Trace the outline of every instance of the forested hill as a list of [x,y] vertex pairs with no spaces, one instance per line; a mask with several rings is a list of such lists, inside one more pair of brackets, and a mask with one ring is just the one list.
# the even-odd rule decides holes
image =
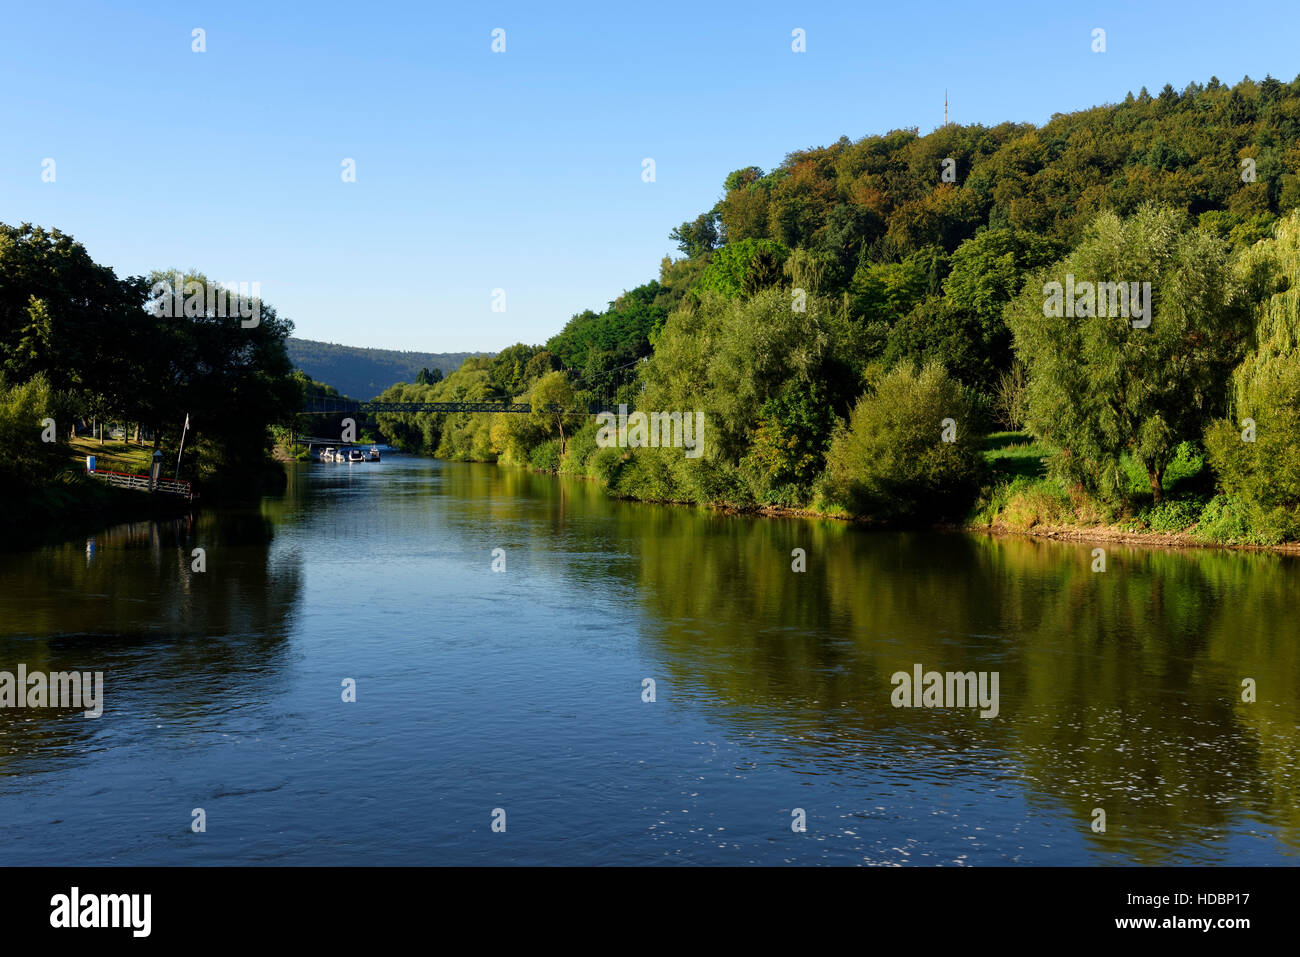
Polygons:
[[[1052,117],[1046,125],[1004,123],[991,127],[950,124],[922,137],[913,129],[794,152],[771,173],[752,166],[729,174],[721,201],[694,221],[681,224],[671,236],[691,258],[751,240],[756,250],[732,250],[732,258],[749,259],[757,252],[781,260],[792,249],[804,249],[816,264],[822,291],[858,293],[856,307],[871,312],[861,301],[872,267],[938,251],[948,256],[984,228],[1033,237],[1055,253],[1072,246],[1097,214],[1107,209],[1126,216],[1150,200],[1177,208],[1241,246],[1267,234],[1275,215],[1300,206],[1300,81],[1287,84],[1270,77],[1259,83],[1247,78],[1230,89],[1214,77],[1205,85],[1192,83],[1180,93],[1168,85],[1155,97],[1144,89],[1120,103]],[[714,275],[712,286],[760,285],[779,276],[749,275],[734,262],[732,274]]]
[[311,379],[331,385],[344,395],[369,400],[397,382],[414,382],[421,369],[438,370],[445,376],[461,366],[467,358],[491,353],[428,353],[356,347],[295,338],[289,338],[288,352],[293,365],[307,374]]
[[900,360],[940,360],[963,382],[987,390],[1011,364],[1010,336],[1000,312],[1027,273],[1065,254],[1103,210],[1130,216],[1146,201],[1172,207],[1240,249],[1268,235],[1279,215],[1300,205],[1300,77],[1288,84],[1270,77],[1225,85],[1216,78],[1177,91],[1167,84],[1156,96],[1143,89],[1117,103],[1052,117],[1046,124],[946,125],[924,136],[912,128],[792,152],[771,172],[750,165],[726,175],[721,197],[712,208],[671,231],[684,258],[663,261],[658,279],[624,294],[605,311],[580,312],[545,347],[588,381],[631,387],[627,363],[652,354],[651,339],[677,304],[710,291],[739,302],[768,287],[795,285],[837,301],[846,296],[850,315],[869,335],[870,357],[891,366]]
[[[1217,79],[1126,96],[1122,102],[1054,116],[1045,124],[945,125],[923,137],[915,127],[793,152],[770,172],[750,165],[726,174],[716,203],[669,233],[682,255],[661,260],[658,277],[572,319],[544,345],[513,344],[490,361],[472,360],[441,383],[393,390],[393,399],[526,397],[536,405],[574,409],[593,398],[647,410],[702,410],[709,424],[701,456],[651,443],[610,445],[595,421],[559,416],[424,415],[380,417],[380,429],[400,444],[454,458],[507,461],[598,478],[616,494],[632,499],[801,508],[886,521],[970,517],[1011,527],[1127,521],[1132,528],[1184,532],[1227,544],[1300,541],[1300,349],[1300,78],[1286,83],[1268,76],[1227,86]],[[982,454],[984,442],[1013,442],[1016,451],[994,464]],[[1071,289],[1068,311],[1052,310],[1051,289]]]

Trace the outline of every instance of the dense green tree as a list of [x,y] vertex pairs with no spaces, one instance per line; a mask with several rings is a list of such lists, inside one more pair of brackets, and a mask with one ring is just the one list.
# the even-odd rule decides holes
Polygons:
[[42,373],[16,385],[9,385],[4,374],[0,372],[0,447],[5,450],[0,459],[0,487],[4,488],[11,504],[32,494],[42,485],[51,481],[63,462],[59,443],[45,441],[45,422],[52,419],[58,425],[67,410]]
[[905,363],[883,375],[855,405],[847,423],[834,433],[827,459],[825,495],[830,502],[857,514],[888,520],[937,520],[960,516],[974,492],[983,469],[979,450],[983,427],[972,395],[935,363],[919,370]]
[[951,257],[949,272],[943,283],[943,294],[955,307],[977,313],[981,318],[999,316],[1004,307],[1022,288],[1026,274],[1054,260],[1060,250],[1057,245],[1039,237],[1011,229],[986,229],[960,245]]
[[646,390],[641,408],[665,411],[698,409],[708,416],[707,456],[734,466],[748,451],[754,431],[762,421],[764,404],[787,393],[815,392],[834,412],[843,413],[860,386],[854,367],[861,359],[859,332],[840,306],[829,299],[808,295],[803,312],[792,308],[791,289],[770,286],[747,300],[730,299],[707,291],[698,304],[687,303],[672,314],[644,371]]
[[959,308],[949,299],[933,296],[919,303],[889,330],[882,358],[887,367],[907,363],[919,366],[937,364],[958,380],[987,394],[994,388],[999,373],[1011,364],[1003,361],[1010,335],[999,335],[1006,330],[998,320],[997,326],[983,324],[978,313]]
[[[937,362],[963,383],[991,396],[1000,378],[1012,365],[1011,334],[1001,314],[1006,304],[1019,292],[1029,271],[1042,266],[1053,259],[1053,244],[1027,233],[1009,229],[987,229],[960,245],[951,257],[949,271],[942,284],[942,296],[931,295],[918,303],[890,329],[883,357],[888,366],[907,360],[919,366]],[[934,283],[922,283],[919,269],[911,271],[913,296],[923,288],[932,289]],[[873,267],[878,272],[885,273],[888,267]],[[905,295],[899,297],[899,306],[908,300]]]
[[[267,303],[251,298],[240,305],[228,294],[223,307],[219,294],[228,292],[199,272],[181,272],[185,299],[196,304],[193,314],[175,315],[175,308],[155,297],[149,304],[154,313],[151,335],[155,347],[143,354],[145,381],[150,384],[142,418],[155,428],[160,440],[180,435],[186,416],[192,427],[186,443],[196,459],[199,475],[209,486],[226,492],[259,491],[247,481],[249,474],[268,470],[271,437],[267,426],[292,424],[302,398],[301,384],[295,379],[285,344],[294,326]],[[154,272],[149,279],[150,289],[170,288],[179,270]]]
[[795,382],[788,384],[780,394],[767,399],[760,408],[751,446],[743,462],[752,472],[756,497],[761,503],[785,506],[801,506],[807,503],[813,485],[824,465],[825,456],[837,418],[824,388],[819,382]]
[[866,324],[878,323],[889,327],[906,315],[927,296],[938,294],[949,265],[947,257],[938,247],[927,247],[913,253],[897,263],[863,263],[855,272],[849,291],[849,300],[852,313]]
[[609,308],[601,314],[588,310],[573,317],[563,330],[547,342],[546,348],[557,356],[566,368],[581,370],[586,368],[591,350],[618,353],[628,361],[648,355],[651,350],[650,340],[655,331],[663,325],[669,311],[669,303],[680,300],[681,291],[653,281],[627,292],[609,304]]
[[749,239],[729,244],[714,253],[700,278],[698,288],[716,293],[729,298],[741,298],[773,285],[780,279],[782,266],[789,254],[788,248],[778,241],[763,239]]
[[885,235],[886,221],[880,213],[868,206],[840,203],[833,208],[817,236],[816,248],[832,269],[828,278],[831,288],[842,289],[847,285],[868,246]]
[[685,222],[671,231],[669,236],[677,245],[679,250],[689,257],[701,256],[715,248],[719,240],[718,213],[711,211],[698,217],[692,222]]
[[1262,293],[1255,317],[1255,345],[1232,375],[1230,415],[1213,423],[1205,439],[1212,463],[1224,489],[1258,513],[1257,527],[1266,530],[1270,540],[1295,539],[1300,533],[1300,210],[1277,225],[1276,237],[1248,250],[1238,270],[1244,282]]
[[785,175],[775,178],[768,210],[768,218],[771,237],[789,248],[812,245],[813,239],[835,204],[836,192],[829,158],[824,151],[809,151],[789,156],[783,168]]
[[890,218],[886,240],[902,254],[929,245],[939,245],[947,251],[953,251],[964,240],[973,234],[983,219],[979,199],[972,191],[945,182],[921,199],[904,203]]
[[750,166],[731,172],[724,180],[724,190],[729,191],[744,188],[762,179],[764,175],[763,170],[756,166]]
[[751,183],[733,188],[727,193],[720,205],[721,236],[727,243],[769,238],[769,229],[771,198],[771,183],[761,180],[756,183]]
[[141,392],[148,387],[136,361],[142,352],[158,349],[149,320],[143,310],[147,290],[143,279],[119,279],[111,268],[96,264],[83,246],[66,233],[25,224],[15,228],[0,223],[0,348],[3,352],[3,369],[14,383],[42,373],[52,390],[74,394],[121,414],[135,414],[143,399]]
[[[525,392],[534,375],[530,375],[529,368],[531,362],[544,350],[540,347],[518,343],[501,350],[488,364],[488,373],[496,395],[504,399],[512,398]],[[550,367],[549,359],[547,365],[548,371]]]
[[[1162,497],[1164,472],[1180,442],[1199,438],[1209,417],[1222,411],[1226,376],[1241,354],[1251,328],[1225,244],[1205,229],[1186,230],[1182,213],[1148,204],[1127,220],[1108,212],[1096,219],[1072,254],[1040,274],[1008,308],[1005,316],[1015,338],[1015,350],[1029,372],[1027,423],[1033,433],[1063,451],[1052,461],[1056,471],[1068,480],[1113,498],[1124,493],[1120,459],[1127,452],[1146,470],[1154,499]],[[1143,309],[1121,308],[1116,292],[1098,293],[1100,283],[1117,283],[1139,292]]]

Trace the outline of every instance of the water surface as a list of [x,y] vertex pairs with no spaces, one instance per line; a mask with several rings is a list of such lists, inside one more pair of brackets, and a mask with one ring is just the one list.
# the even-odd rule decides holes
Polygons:
[[[394,457],[372,466],[293,465],[288,492],[251,509],[204,512],[192,520],[128,525],[37,551],[0,554],[0,669],[103,671],[106,709],[98,720],[63,710],[0,710],[0,864],[618,864],[679,863],[979,864],[1296,863],[1300,840],[1297,781],[1300,705],[1296,560],[1273,554],[1108,548],[1106,572],[1091,572],[1093,546],[951,534],[874,533],[832,522],[755,518],[608,500],[595,485],[488,466]],[[924,669],[999,673],[999,716],[988,720],[969,708],[893,708],[891,674]],[[205,548],[207,572],[191,572],[193,548]],[[1242,702],[1242,679],[1257,681],[1257,701]],[[794,548],[806,550],[807,572],[791,571]],[[193,809],[206,811],[206,833],[191,831]],[[492,832],[493,809],[505,809],[506,832]],[[1106,832],[1092,831],[1094,808],[1106,811]],[[356,703],[341,701],[346,678],[356,681]],[[806,833],[791,831],[795,808],[806,815]],[[643,702],[644,678],[654,679],[656,701]]]

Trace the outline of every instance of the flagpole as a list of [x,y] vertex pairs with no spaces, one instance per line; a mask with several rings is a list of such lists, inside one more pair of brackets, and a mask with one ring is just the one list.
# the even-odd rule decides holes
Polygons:
[[181,462],[181,458],[183,451],[185,436],[189,426],[189,417],[187,413],[180,443],[180,447],[178,452],[178,456],[175,476],[174,480],[179,481],[179,470]]

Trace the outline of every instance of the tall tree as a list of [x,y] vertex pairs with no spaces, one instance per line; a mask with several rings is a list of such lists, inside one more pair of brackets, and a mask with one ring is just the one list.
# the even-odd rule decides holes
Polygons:
[[1148,204],[1127,220],[1109,212],[1096,219],[1072,254],[1041,273],[1008,308],[1005,316],[1013,333],[1015,350],[1029,371],[1027,426],[1037,435],[1063,451],[1052,462],[1060,475],[1110,496],[1122,495],[1120,457],[1127,452],[1146,470],[1154,499],[1162,499],[1164,472],[1179,442],[1198,439],[1210,417],[1223,409],[1226,376],[1241,355],[1250,334],[1250,315],[1224,243],[1205,229],[1186,230],[1182,213]]
[[560,454],[564,455],[567,440],[565,429],[566,424],[570,424],[570,431],[575,423],[585,416],[584,411],[578,408],[576,394],[568,378],[563,372],[554,371],[546,374],[537,381],[530,394],[531,418],[536,425],[547,427],[554,425],[558,432],[561,445]]
[[1226,491],[1260,514],[1255,526],[1270,531],[1272,539],[1294,538],[1300,531],[1300,281],[1300,209],[1278,224],[1275,237],[1252,247],[1243,257],[1240,271],[1244,281],[1260,293],[1256,312],[1255,345],[1233,373],[1229,416],[1214,423],[1208,431],[1206,444],[1215,469]]
[[718,215],[715,210],[698,216],[694,221],[684,222],[670,232],[669,238],[676,243],[680,251],[690,257],[700,256],[714,249],[719,240]]

